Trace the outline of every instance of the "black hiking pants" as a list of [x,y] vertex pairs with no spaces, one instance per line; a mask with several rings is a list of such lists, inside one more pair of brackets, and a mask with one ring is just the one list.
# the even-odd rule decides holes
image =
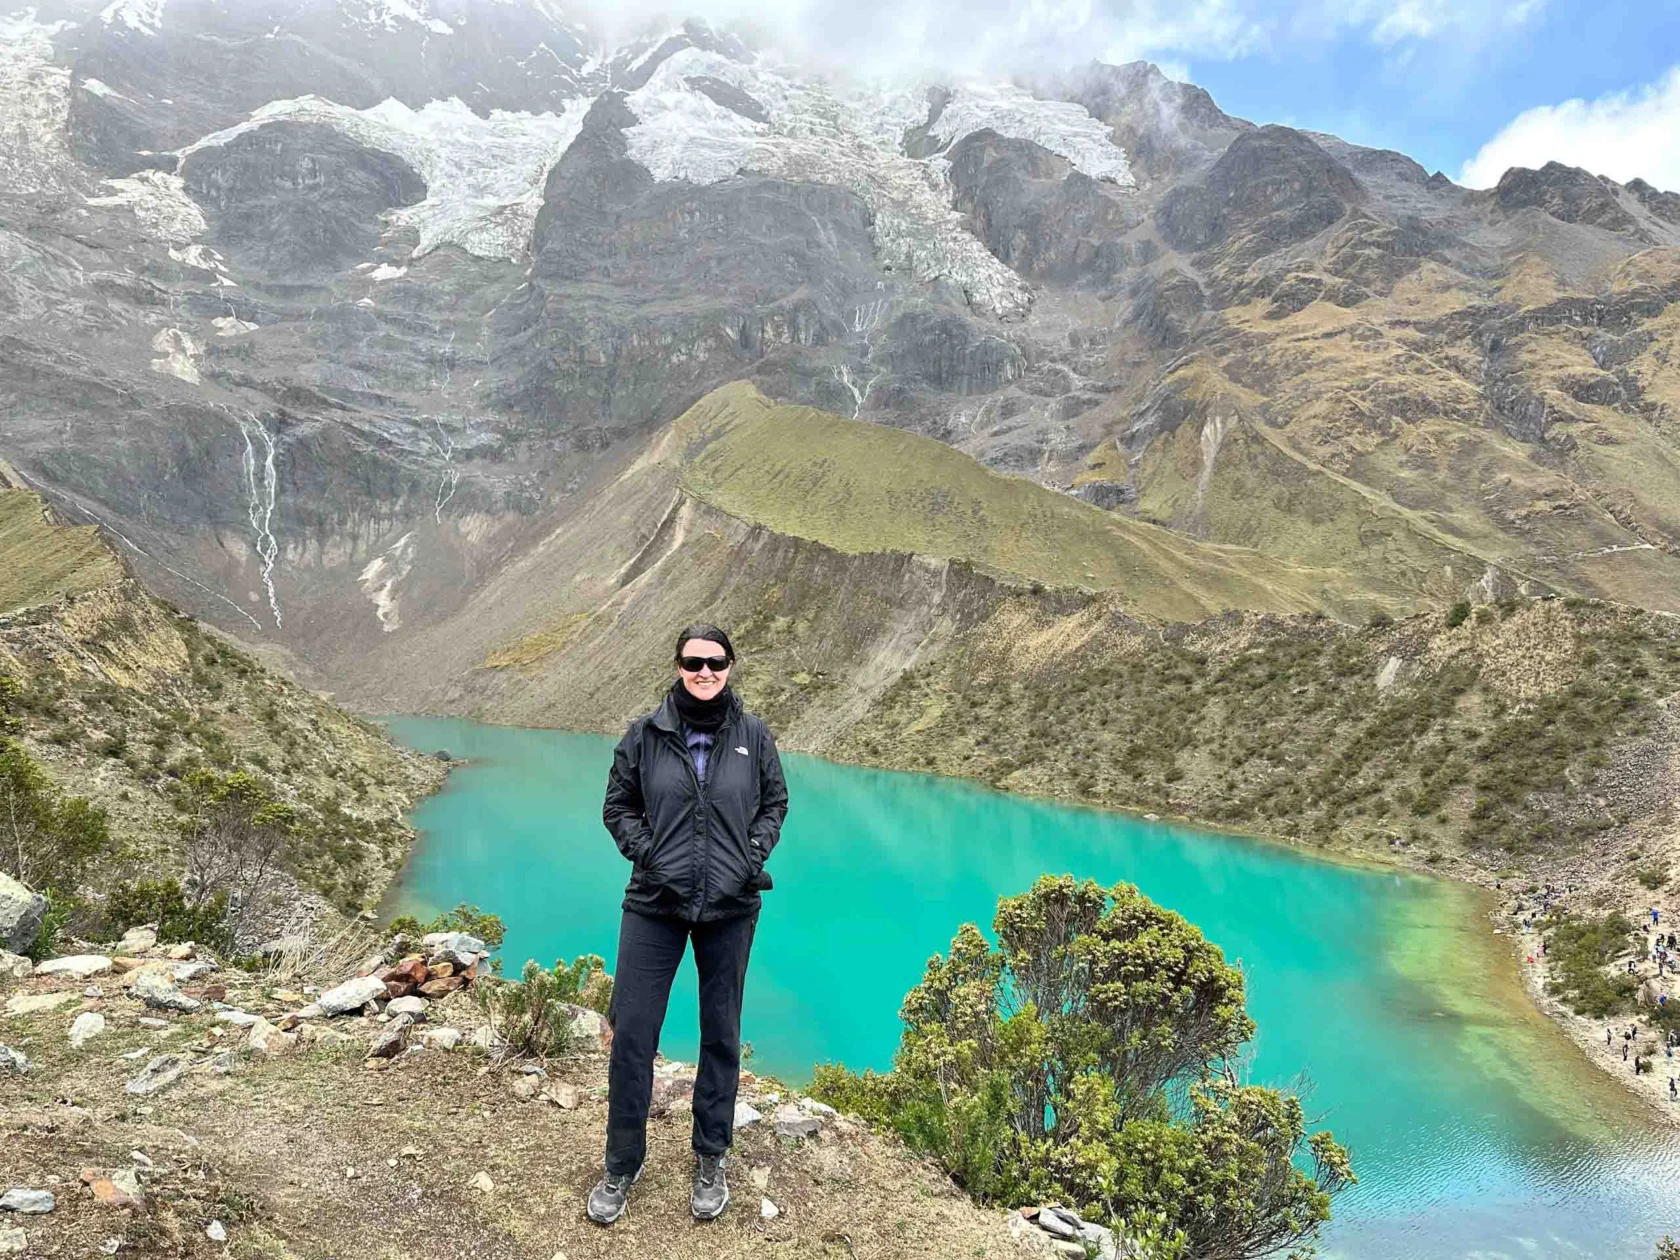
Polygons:
[[693,1149],[700,1154],[721,1155],[730,1147],[739,1078],[741,1013],[744,980],[758,915],[701,923],[651,917],[626,909],[622,919],[609,1020],[613,1030],[609,1072],[609,1094],[605,1165],[608,1175],[634,1174],[646,1157],[646,1126],[651,1100],[654,1062],[673,978],[691,940],[699,982],[700,1054],[693,1096]]

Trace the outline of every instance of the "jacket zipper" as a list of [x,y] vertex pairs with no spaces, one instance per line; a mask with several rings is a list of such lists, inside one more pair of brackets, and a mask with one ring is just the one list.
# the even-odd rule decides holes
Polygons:
[[[692,755],[681,732],[673,733],[673,740],[696,788],[697,798],[703,811],[709,803],[708,786],[712,776],[702,781],[695,769]],[[712,841],[711,830],[708,822],[706,841],[701,858],[700,878],[697,884],[693,913],[697,922],[705,901],[705,896],[709,881]],[[708,755],[708,769],[715,769],[713,758],[718,747],[724,744],[724,736],[731,728],[731,724],[726,724],[715,736],[712,748]]]

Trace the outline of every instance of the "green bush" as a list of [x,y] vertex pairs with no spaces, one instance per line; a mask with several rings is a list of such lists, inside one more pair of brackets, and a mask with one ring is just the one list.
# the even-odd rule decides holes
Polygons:
[[1554,977],[1547,987],[1579,1014],[1600,1019],[1631,1011],[1638,982],[1635,976],[1619,973],[1606,974],[1603,969],[1624,954],[1638,947],[1633,923],[1620,913],[1612,913],[1596,918],[1558,914],[1541,923]]
[[62,795],[20,743],[8,738],[0,738],[0,869],[30,887],[73,889],[79,885],[90,862],[111,848],[106,811],[83,798]]
[[1644,868],[1635,873],[1635,877],[1638,883],[1647,890],[1655,891],[1663,887],[1668,881],[1669,871],[1667,865],[1657,865]]
[[1243,976],[1193,926],[1124,883],[1106,890],[1092,882],[1045,876],[1026,894],[999,900],[992,947],[973,924],[962,926],[947,957],[935,957],[900,1009],[905,1028],[892,1073],[855,1075],[838,1064],[816,1070],[812,1095],[896,1130],[912,1148],[937,1156],[956,1181],[982,1201],[1014,1203],[1057,1198],[1121,1229],[1158,1235],[1161,1260],[1212,1255],[1237,1260],[1310,1245],[1330,1213],[1331,1198],[1354,1179],[1346,1152],[1327,1131],[1308,1136],[1301,1100],[1290,1093],[1237,1083],[1232,1061],[1255,1029],[1246,1012]]
[[1466,600],[1459,600],[1450,607],[1446,615],[1445,623],[1448,628],[1454,628],[1462,624],[1469,618],[1471,611],[1471,604]]
[[108,897],[103,915],[104,935],[114,940],[129,928],[141,924],[156,923],[159,943],[196,942],[224,954],[231,952],[233,943],[227,921],[227,900],[224,893],[191,905],[176,879],[138,880],[115,888]]
[[441,932],[463,932],[479,937],[493,953],[505,940],[506,928],[500,917],[462,902],[453,909],[424,922],[411,915],[402,915],[391,920],[385,927],[388,934],[401,934],[417,940],[427,934]]
[[570,967],[558,959],[551,971],[541,968],[533,959],[526,962],[519,982],[482,983],[474,989],[480,1006],[513,1056],[552,1057],[566,1054],[571,1043],[569,1003],[588,1005],[604,1013],[611,996],[611,982],[604,974],[602,958],[594,955],[579,956]]

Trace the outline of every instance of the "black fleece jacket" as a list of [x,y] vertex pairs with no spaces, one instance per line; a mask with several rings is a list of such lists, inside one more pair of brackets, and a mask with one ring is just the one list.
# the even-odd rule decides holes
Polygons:
[[668,695],[657,710],[633,721],[615,751],[602,816],[621,853],[634,864],[622,907],[652,916],[702,922],[741,917],[760,908],[760,893],[747,887],[777,843],[788,805],[788,794],[774,739],[764,721],[744,710],[737,698],[711,749],[704,784],[695,772],[673,701]]

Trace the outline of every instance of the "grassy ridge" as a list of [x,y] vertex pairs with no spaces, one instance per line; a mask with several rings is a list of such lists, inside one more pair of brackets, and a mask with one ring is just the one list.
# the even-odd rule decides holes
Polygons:
[[123,575],[120,565],[101,540],[95,526],[69,527],[52,524],[46,517],[42,499],[30,490],[0,490],[0,616],[61,596],[86,591],[114,582]]
[[678,463],[688,492],[739,518],[850,553],[897,551],[967,560],[983,568],[1050,585],[1119,592],[1139,614],[1189,621],[1229,608],[1291,613],[1370,604],[1352,582],[1330,570],[1298,568],[1250,550],[1202,544],[1153,526],[1110,514],[1022,478],[999,475],[942,442],[805,408],[773,404],[749,384],[735,383],[711,393],[676,422],[663,456]]

